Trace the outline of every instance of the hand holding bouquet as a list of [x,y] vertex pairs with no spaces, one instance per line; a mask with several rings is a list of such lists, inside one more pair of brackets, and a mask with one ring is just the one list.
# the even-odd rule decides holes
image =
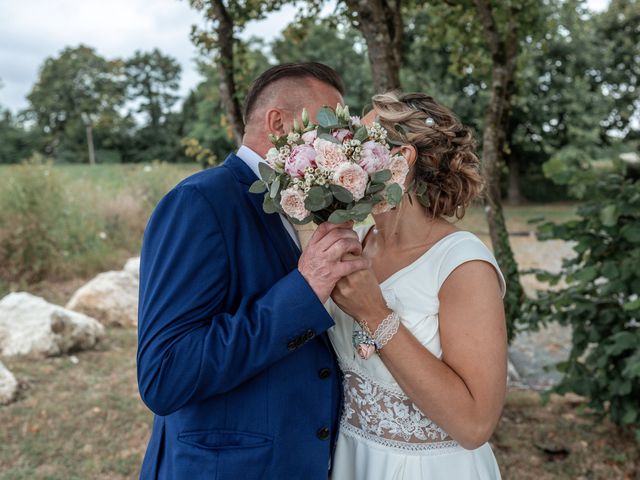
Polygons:
[[270,140],[275,145],[269,151],[265,162],[259,164],[262,179],[255,182],[249,190],[253,193],[265,193],[263,207],[266,213],[283,213],[296,225],[306,224],[312,221],[318,224],[328,221],[332,223],[343,223],[350,220],[362,221],[371,213],[383,213],[398,205],[403,196],[405,180],[409,170],[407,162],[401,154],[392,155],[386,130],[376,123],[369,126],[362,125],[359,118],[350,116],[348,107],[339,105],[334,110],[324,106],[317,115],[318,124],[312,124],[305,109],[302,114],[302,126],[295,120],[291,132],[281,137],[271,136]]

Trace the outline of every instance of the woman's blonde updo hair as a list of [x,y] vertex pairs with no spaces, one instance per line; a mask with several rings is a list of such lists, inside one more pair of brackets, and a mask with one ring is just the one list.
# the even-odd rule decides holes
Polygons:
[[469,203],[481,193],[483,186],[479,160],[475,152],[475,144],[471,130],[464,126],[451,111],[441,105],[428,95],[420,93],[403,93],[395,91],[376,95],[372,99],[378,122],[388,131],[388,139],[395,143],[413,145],[417,152],[414,175],[414,190],[421,202],[433,216],[455,216],[461,219]]

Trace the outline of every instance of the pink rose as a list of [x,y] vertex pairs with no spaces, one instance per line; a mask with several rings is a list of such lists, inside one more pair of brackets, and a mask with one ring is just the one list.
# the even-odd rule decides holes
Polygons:
[[333,183],[343,187],[351,193],[356,201],[361,200],[364,196],[368,181],[368,175],[361,167],[354,163],[346,162],[338,166],[333,175]]
[[405,190],[405,186],[406,178],[409,172],[409,167],[407,161],[403,155],[398,154],[393,156],[388,167],[390,169],[392,176],[388,183],[390,184],[395,183],[399,184],[403,191]]
[[303,133],[301,137],[303,141],[307,144],[312,145],[317,137],[317,130],[310,130],[310,131]]
[[315,168],[316,151],[314,149],[311,145],[304,144],[295,146],[285,163],[284,171],[292,177],[302,178],[307,167]]
[[281,199],[280,204],[286,215],[297,220],[302,221],[311,214],[306,208],[304,204],[305,197],[303,192],[301,190],[293,188],[287,188],[281,192]]
[[388,148],[378,142],[368,141],[362,144],[362,151],[359,164],[367,173],[372,174],[376,172],[387,168],[390,160],[390,153]]
[[352,132],[346,129],[337,129],[332,132],[333,136],[341,142],[354,138]]
[[360,343],[357,347],[357,352],[360,357],[364,360],[366,360],[372,357],[375,352],[375,345]]
[[317,166],[333,171],[342,163],[348,161],[340,145],[330,141],[319,138],[317,138],[313,144],[317,154],[315,161],[316,161]]

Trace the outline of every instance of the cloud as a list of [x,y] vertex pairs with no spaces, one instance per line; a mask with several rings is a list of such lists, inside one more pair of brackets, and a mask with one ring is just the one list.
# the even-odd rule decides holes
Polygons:
[[[0,0],[0,106],[9,108],[14,112],[27,106],[26,97],[37,77],[38,70],[47,57],[56,56],[65,47],[83,44],[96,48],[98,53],[108,58],[125,58],[131,56],[135,50],[150,50],[157,47],[163,52],[177,58],[183,69],[180,94],[184,95],[199,82],[200,78],[193,61],[197,51],[188,38],[192,24],[202,24],[201,15],[189,7],[188,0]],[[287,6],[281,11],[270,15],[268,19],[248,25],[242,37],[259,36],[268,40],[277,35],[295,16],[295,7]]]

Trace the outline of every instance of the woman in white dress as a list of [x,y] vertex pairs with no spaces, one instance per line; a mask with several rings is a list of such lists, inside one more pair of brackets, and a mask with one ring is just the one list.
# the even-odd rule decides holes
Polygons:
[[365,124],[376,118],[389,132],[389,138],[403,145],[396,149],[406,158],[411,170],[405,187],[407,197],[396,209],[382,213],[374,210],[375,226],[357,227],[364,255],[371,260],[371,268],[346,277],[335,287],[329,307],[337,325],[328,331],[344,375],[344,408],[332,469],[332,480],[393,480],[442,479],[453,480],[500,479],[500,473],[488,441],[501,415],[506,390],[507,346],[503,305],[504,281],[493,255],[475,235],[459,230],[444,217],[461,217],[470,201],[481,192],[482,182],[471,133],[451,112],[426,95],[390,93],[373,97],[373,111],[363,119]]

